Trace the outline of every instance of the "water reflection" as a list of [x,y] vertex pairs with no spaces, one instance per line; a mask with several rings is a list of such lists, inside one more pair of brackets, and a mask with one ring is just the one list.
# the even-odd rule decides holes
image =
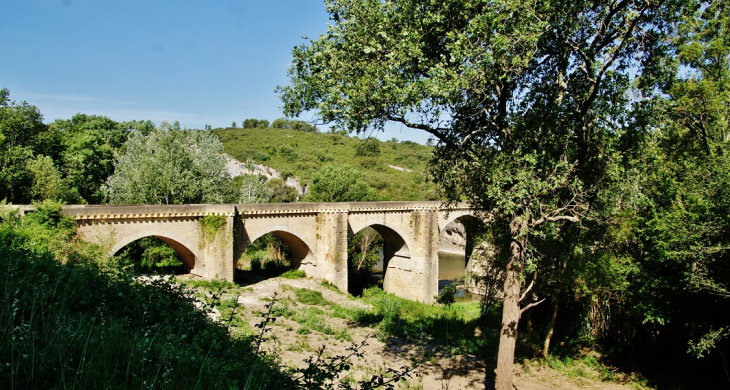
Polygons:
[[[444,252],[439,252],[439,265],[438,286],[439,292],[445,287],[452,284],[454,280],[465,274],[466,264],[464,253]],[[457,286],[455,298],[455,302],[466,302],[479,301],[481,296],[467,291],[463,286]]]

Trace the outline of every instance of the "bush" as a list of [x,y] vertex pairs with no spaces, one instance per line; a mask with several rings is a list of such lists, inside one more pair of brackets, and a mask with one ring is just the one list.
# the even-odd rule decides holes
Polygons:
[[92,245],[70,240],[74,233],[74,220],[60,215],[60,204],[43,204],[29,216],[21,218],[7,217],[0,224],[0,261],[4,270],[0,274],[0,351],[0,362],[9,363],[0,367],[0,388],[71,388],[86,389],[109,388],[166,388],[185,389],[208,388],[233,388],[250,381],[261,388],[292,388],[291,380],[281,373],[269,357],[256,353],[253,337],[232,338],[224,326],[209,319],[206,308],[199,310],[186,288],[161,279],[136,279],[121,269],[114,268],[114,260],[101,257],[101,249]]
[[380,141],[374,138],[367,138],[357,145],[356,150],[356,156],[374,157],[380,155]]
[[298,131],[307,132],[317,132],[317,127],[312,124],[297,120],[289,120],[282,118],[278,118],[272,122],[271,127],[281,129],[290,129]]
[[262,162],[268,161],[271,157],[272,156],[267,153],[263,152],[257,152],[253,155],[253,159],[257,161]]
[[251,118],[243,121],[242,127],[246,129],[265,128],[269,127],[269,121],[264,119],[255,119]]
[[306,275],[305,271],[292,269],[287,271],[283,273],[283,274],[279,276],[286,279],[301,279],[306,277]]

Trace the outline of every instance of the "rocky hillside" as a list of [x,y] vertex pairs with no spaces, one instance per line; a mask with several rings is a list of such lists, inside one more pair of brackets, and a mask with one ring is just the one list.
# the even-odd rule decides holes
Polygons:
[[[361,139],[342,134],[304,132],[290,129],[264,128],[256,129],[215,129],[214,134],[222,141],[226,153],[239,162],[253,162],[255,173],[272,178],[281,178],[302,193],[310,181],[312,173],[318,170],[325,163],[348,165],[357,170],[368,183],[377,190],[381,200],[439,200],[435,184],[429,181],[425,171],[433,148],[408,141],[400,142],[394,140],[384,142],[374,139]],[[247,173],[246,164],[238,164],[234,161],[229,161],[229,171],[235,176],[234,172]]]

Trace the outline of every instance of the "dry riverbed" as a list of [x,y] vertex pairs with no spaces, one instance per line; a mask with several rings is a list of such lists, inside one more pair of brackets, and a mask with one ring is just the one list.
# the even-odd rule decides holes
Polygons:
[[[475,355],[463,354],[452,354],[453,349],[426,339],[414,340],[383,336],[377,328],[362,325],[336,313],[343,310],[369,309],[368,305],[314,279],[305,278],[297,279],[272,278],[243,287],[227,290],[222,299],[235,299],[238,304],[237,312],[247,324],[247,332],[259,331],[255,326],[262,321],[261,314],[267,312],[267,306],[275,295],[274,314],[279,314],[273,322],[262,346],[263,350],[279,359],[285,365],[295,367],[306,367],[306,358],[318,355],[319,348],[324,347],[324,356],[347,355],[353,344],[367,343],[359,349],[363,357],[352,357],[350,372],[339,379],[348,380],[369,378],[373,375],[385,373],[389,369],[397,369],[416,365],[412,377],[399,385],[401,389],[482,389],[489,387],[494,368]],[[515,388],[521,390],[566,389],[598,389],[615,390],[645,388],[642,384],[630,377],[614,375],[614,382],[600,381],[605,374],[596,369],[580,363],[553,368],[535,361],[515,365]],[[308,304],[302,302],[302,289],[319,292],[326,303]]]

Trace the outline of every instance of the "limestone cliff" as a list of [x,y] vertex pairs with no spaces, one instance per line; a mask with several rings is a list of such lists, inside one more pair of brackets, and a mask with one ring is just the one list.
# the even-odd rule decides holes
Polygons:
[[[231,177],[234,177],[244,175],[261,175],[267,178],[267,180],[276,179],[282,179],[280,173],[273,168],[259,164],[241,162],[227,155],[226,167]],[[306,186],[302,187],[297,177],[287,177],[285,180],[285,185],[294,188],[300,196],[308,192],[308,187]]]

